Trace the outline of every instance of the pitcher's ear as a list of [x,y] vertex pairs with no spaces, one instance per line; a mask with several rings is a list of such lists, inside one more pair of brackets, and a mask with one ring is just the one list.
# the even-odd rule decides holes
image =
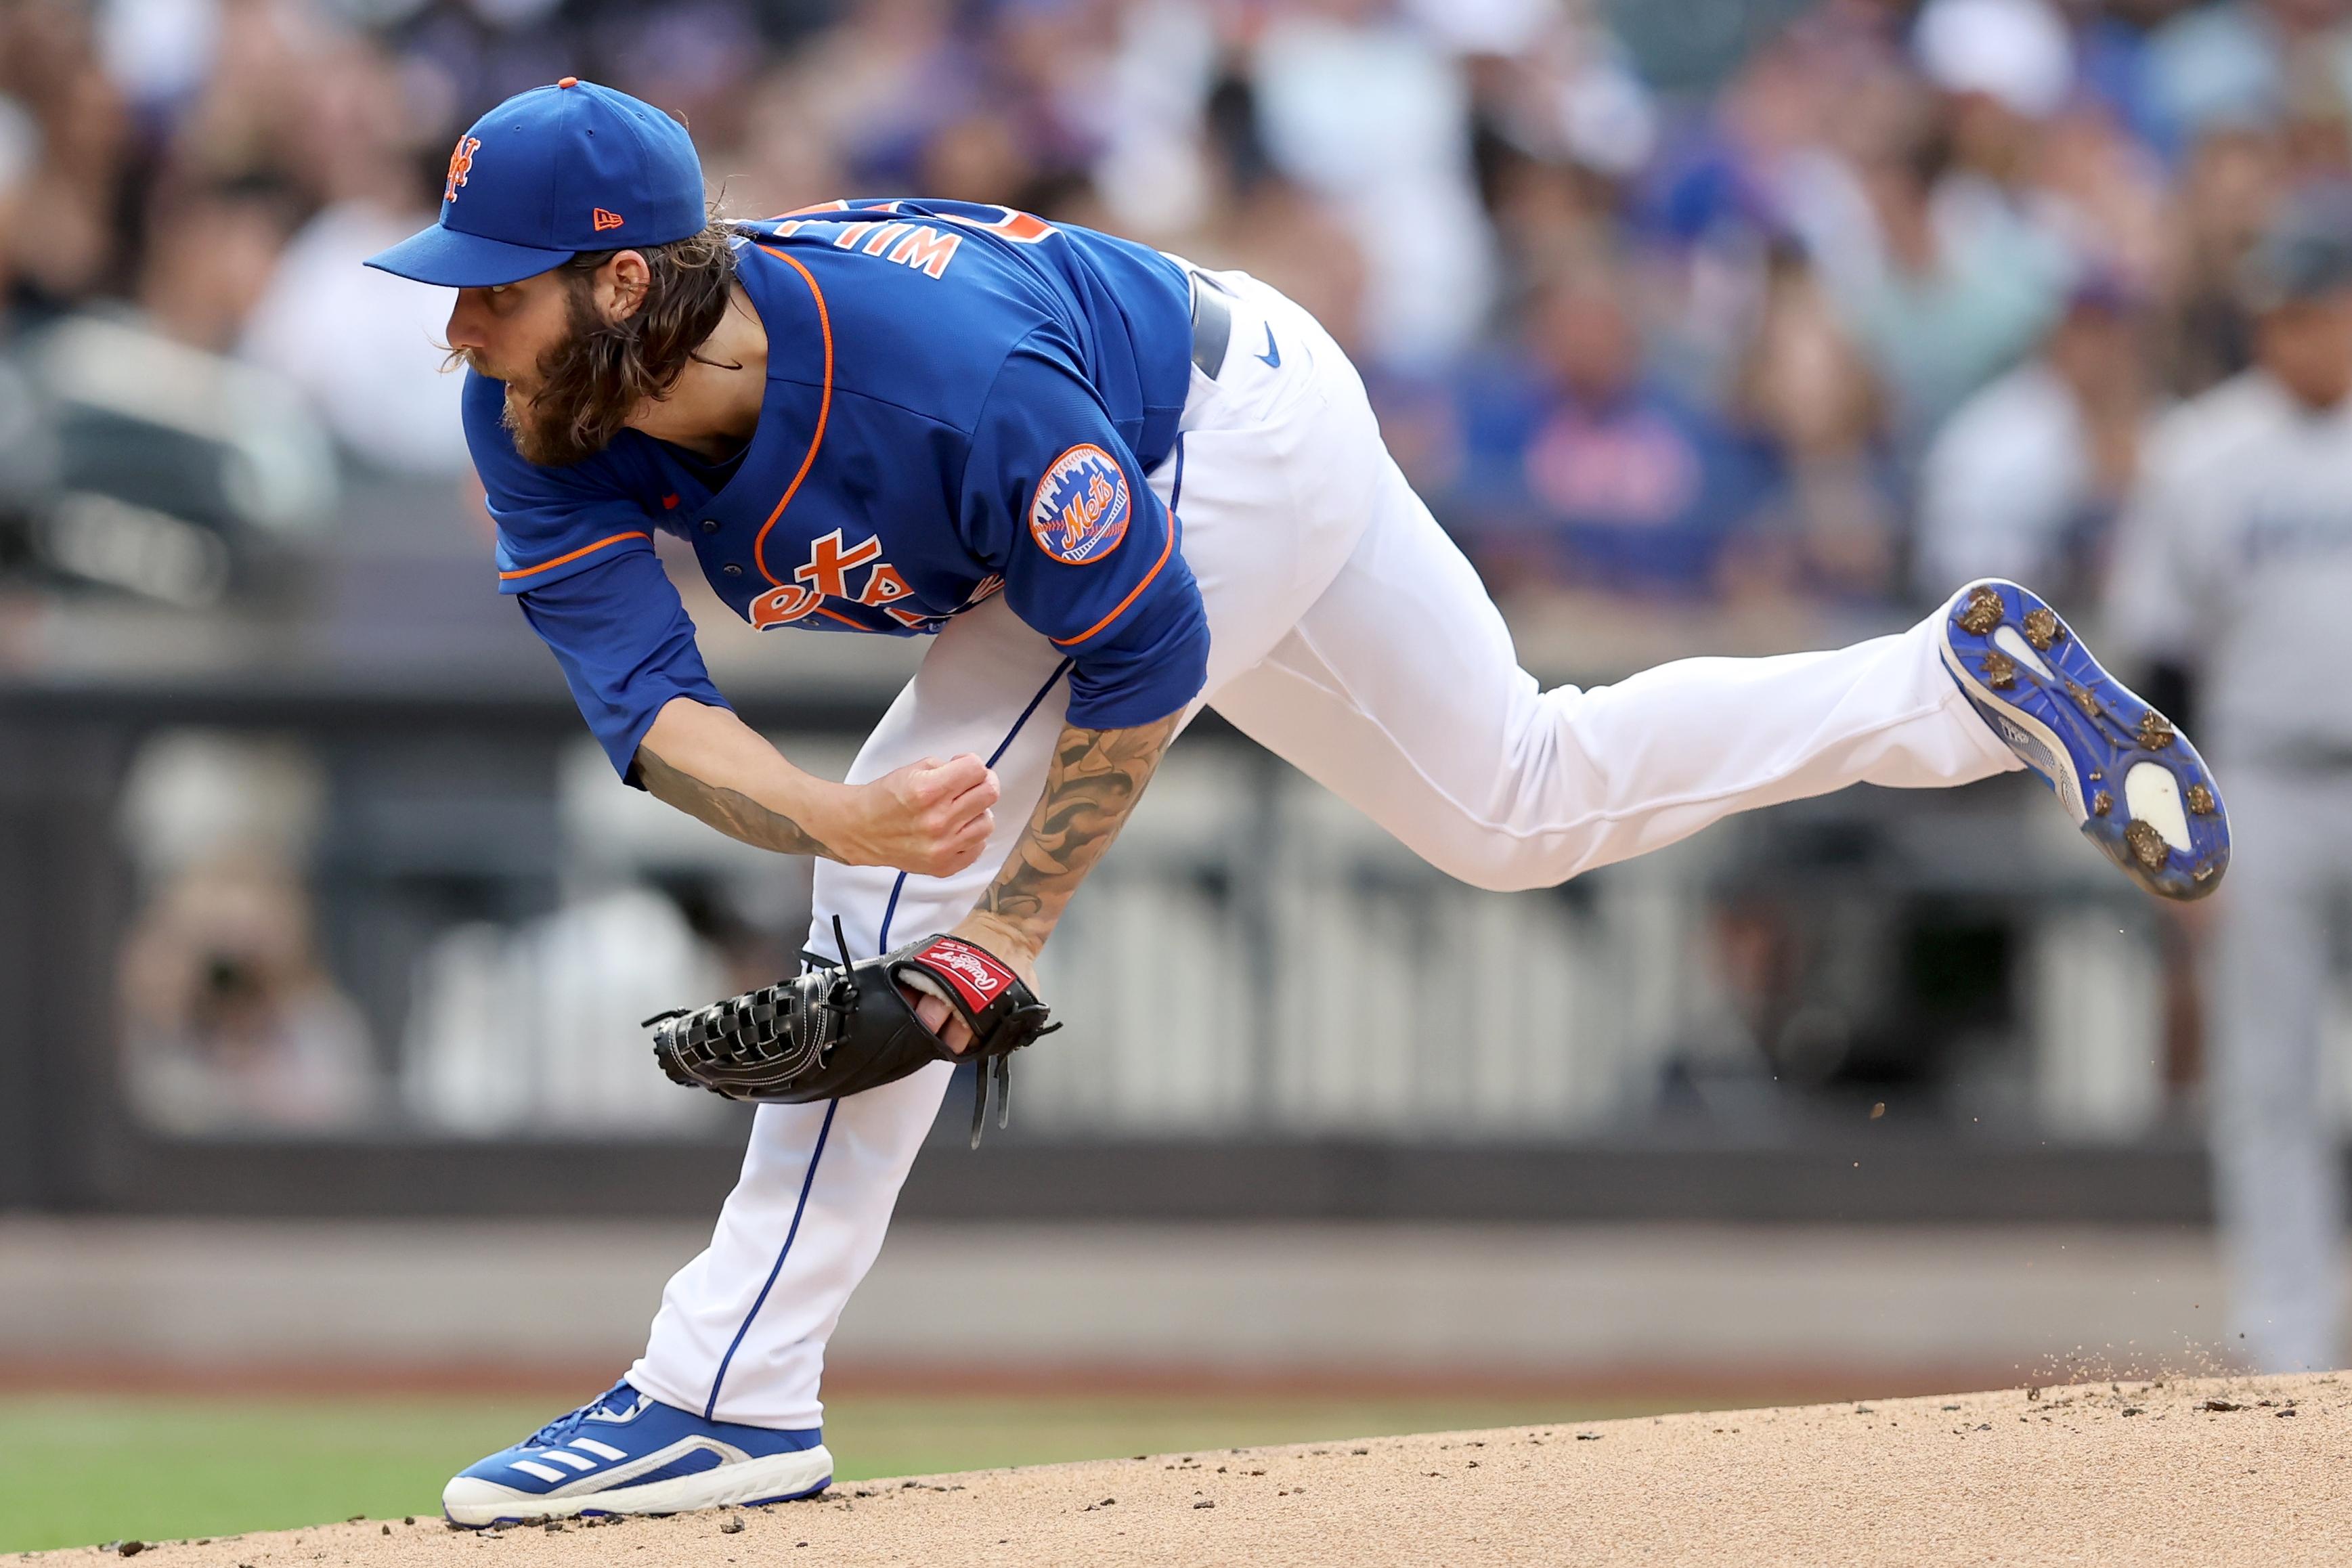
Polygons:
[[646,304],[651,276],[650,264],[640,251],[625,248],[612,255],[599,270],[596,281],[596,303],[606,320],[612,322],[623,321],[637,314]]

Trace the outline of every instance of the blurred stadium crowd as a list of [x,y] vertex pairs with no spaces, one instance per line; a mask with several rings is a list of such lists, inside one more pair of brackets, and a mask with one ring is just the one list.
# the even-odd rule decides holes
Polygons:
[[[452,140],[498,99],[570,73],[613,83],[685,118],[726,213],[754,217],[845,195],[918,194],[1006,204],[1258,274],[1315,310],[1360,363],[1396,456],[1505,603],[1535,668],[1590,679],[1685,651],[1772,651],[1895,626],[1974,574],[2011,574],[2114,631],[2160,704],[2197,724],[2232,793],[2241,858],[2206,999],[2223,1186],[2280,1366],[2327,1360],[2338,1300],[2326,1264],[2342,1203],[2330,1152],[2345,1094],[2322,1087],[2347,827],[2292,841],[2271,824],[2352,822],[2352,709],[2333,672],[2352,660],[2352,0],[0,0],[0,671],[39,671],[67,644],[26,606],[119,602],[182,616],[159,640],[107,620],[83,661],[179,669],[277,591],[328,627],[304,652],[375,669],[461,655],[477,621],[503,615],[494,657],[549,670],[488,593],[488,544],[437,337],[447,297],[362,269],[362,258],[431,220]],[[689,1131],[709,1106],[643,1103],[635,1016],[778,963],[797,940],[786,897],[747,944],[625,865],[574,886],[581,847],[660,840],[587,786],[557,785],[567,837],[546,831],[545,784],[508,819],[438,806],[452,764],[380,749],[358,766],[315,751],[193,734],[151,744],[127,781],[125,834],[142,893],[118,963],[132,1099],[162,1128],[347,1127],[372,1115],[389,1069],[426,1122],[487,1133],[549,1123]],[[1688,934],[1635,899],[1488,918],[1479,950],[1568,990],[1539,1008],[1552,1035],[1635,992],[1664,997],[1657,1033],[1690,1035],[1691,997],[1728,991],[1723,1050],[1760,1098],[1846,1061],[1866,999],[1904,964],[1884,900],[1791,900],[1782,877],[1753,919],[1717,910],[1711,980],[1673,967]],[[2041,1005],[2052,1062],[2096,1057],[2118,1089],[2083,1126],[2136,1136],[2197,1073],[2189,936],[2139,931],[2102,906],[2043,968],[2080,1000]],[[1170,858],[1160,882],[1088,894],[1139,946],[1237,942],[1229,910],[1183,902],[1227,873]],[[1614,1116],[1628,1074],[1529,1091],[1534,1031],[1496,1026],[1492,1094],[1464,1127]],[[352,894],[362,826],[413,821],[370,842],[434,899]],[[1360,1090],[1370,1022],[1341,1026],[1318,1004],[1285,1039],[1331,1021],[1328,1078]],[[1367,879],[1333,874],[1302,926],[1370,920]],[[1956,839],[1907,863],[1979,897]],[[1413,1102],[1410,998],[1392,1007],[1399,1106]],[[2021,930],[2063,901],[2017,883],[2000,885]],[[1394,1129],[1387,1110],[1344,1107],[1301,1126]],[[265,544],[299,539],[310,570],[275,582]],[[311,872],[329,838],[347,859],[332,899]],[[677,867],[719,851],[670,836],[656,858]],[[1592,932],[1623,928],[1654,985]],[[1129,1098],[1157,1111],[1182,1096],[1139,1079]],[[1234,1069],[1230,1104],[1264,1104],[1263,1084]],[[1438,895],[1401,881],[1398,903],[1425,916]],[[1393,921],[1399,971],[1430,959]],[[588,1085],[570,1111],[544,1098],[553,1081]]]
[[462,473],[454,386],[427,346],[446,301],[361,272],[358,258],[428,218],[455,133],[499,97],[570,71],[614,83],[687,118],[727,210],[757,216],[838,195],[910,192],[1006,203],[1259,273],[1316,310],[1371,371],[1392,446],[1494,582],[1686,603],[1759,595],[1864,605],[1936,598],[1962,575],[1998,569],[2079,600],[2099,579],[2112,517],[2133,489],[2152,414],[2242,367],[2250,342],[2232,268],[2284,191],[2346,174],[2352,42],[2339,1],[1827,0],[1760,24],[1758,6],[1661,6],[1685,31],[1745,27],[1742,46],[1695,65],[1653,36],[1647,63],[1583,0],[7,0],[0,7],[0,279],[11,325],[128,306],[162,335],[274,371],[299,386],[352,458],[394,472]]

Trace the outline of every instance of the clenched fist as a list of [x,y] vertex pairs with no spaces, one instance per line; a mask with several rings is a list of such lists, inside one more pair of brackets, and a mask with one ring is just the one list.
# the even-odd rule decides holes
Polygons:
[[928,757],[853,789],[837,848],[849,863],[887,866],[921,876],[944,877],[969,868],[983,851],[995,827],[992,808],[1002,795],[997,776],[979,757],[966,752],[944,761]]

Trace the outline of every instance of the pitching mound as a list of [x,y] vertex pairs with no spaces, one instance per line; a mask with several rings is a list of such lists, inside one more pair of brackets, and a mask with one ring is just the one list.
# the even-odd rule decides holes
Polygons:
[[309,1565],[711,1568],[720,1564],[1420,1564],[1562,1563],[1888,1564],[2352,1563],[2352,1379],[2316,1378],[2136,1383],[1209,1452],[856,1484],[804,1503],[622,1522],[460,1533],[434,1520],[352,1522],[287,1533],[150,1546],[138,1553],[161,1568],[305,1568]]

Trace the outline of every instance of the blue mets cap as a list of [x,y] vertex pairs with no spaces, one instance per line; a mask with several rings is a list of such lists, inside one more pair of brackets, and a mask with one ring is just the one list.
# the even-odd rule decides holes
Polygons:
[[437,224],[369,258],[365,265],[422,282],[452,287],[485,287],[515,282],[561,265],[579,252],[657,246],[689,237],[706,226],[705,196],[698,158],[685,127],[660,110],[627,94],[568,77],[558,83],[512,96],[478,121],[458,141],[450,159]]

